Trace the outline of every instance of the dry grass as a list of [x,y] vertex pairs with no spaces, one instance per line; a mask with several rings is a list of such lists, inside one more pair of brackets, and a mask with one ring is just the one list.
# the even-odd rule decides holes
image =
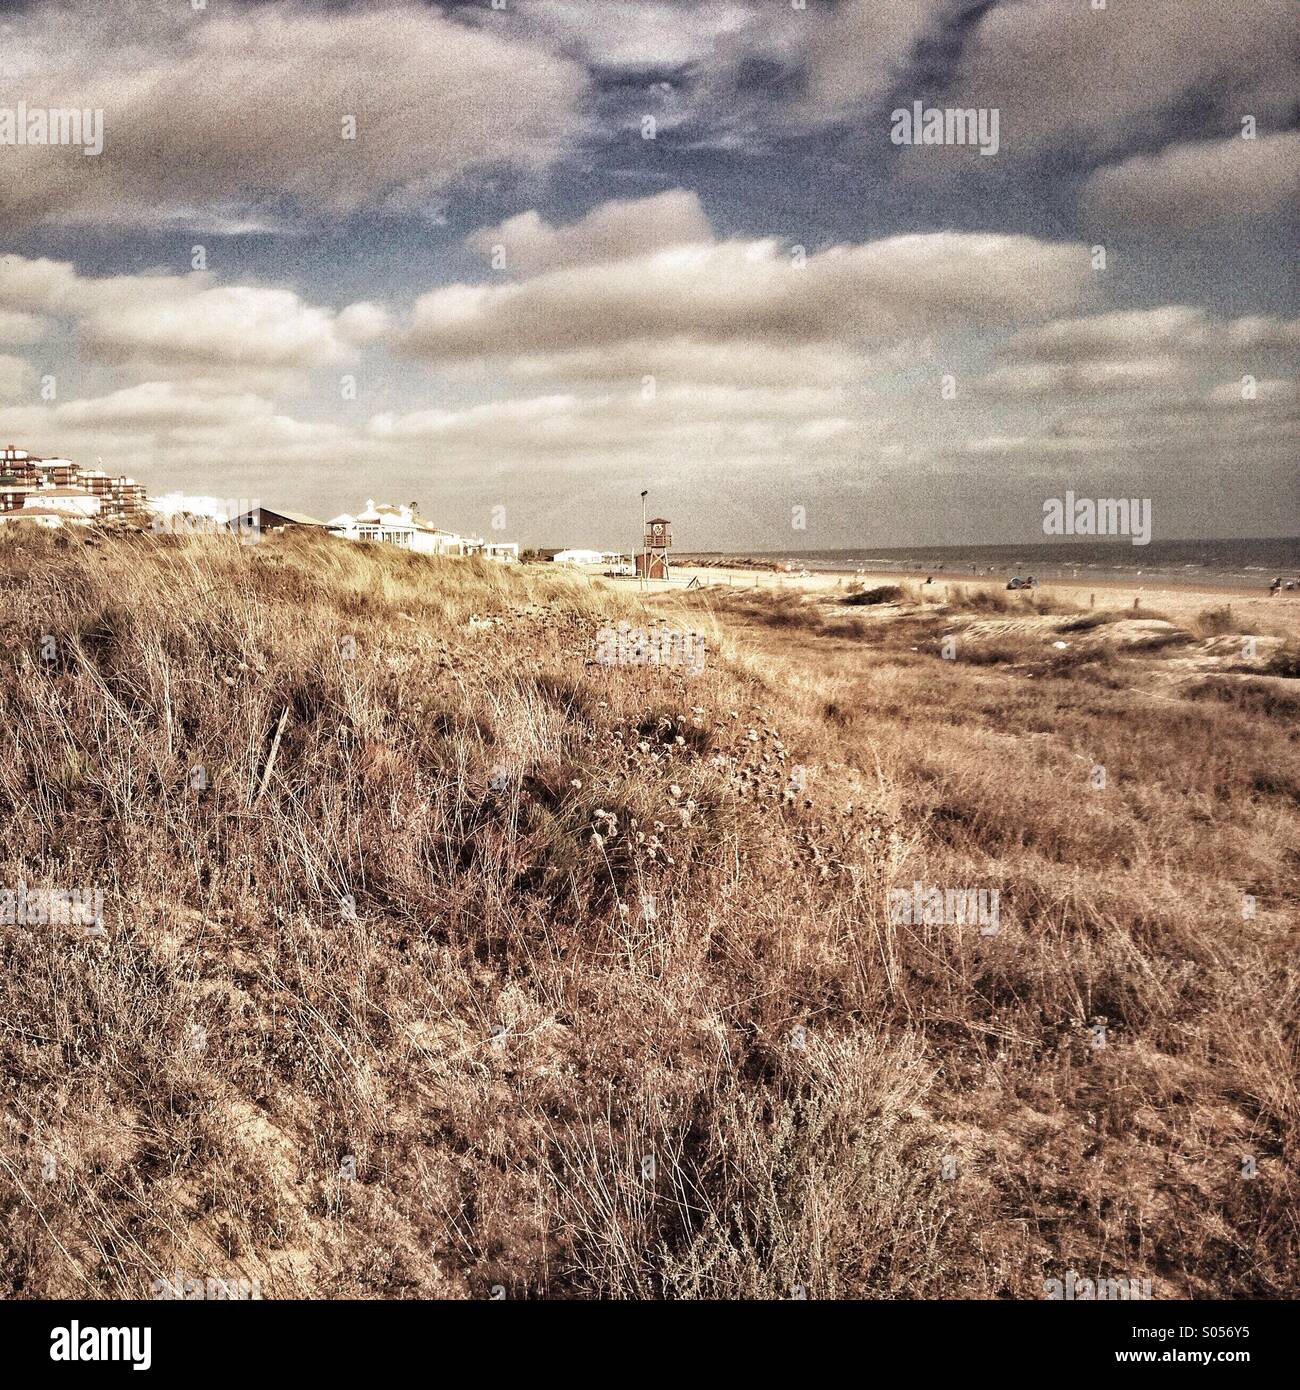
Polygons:
[[843,601],[848,606],[871,606],[883,604],[895,604],[906,600],[909,596],[902,585],[889,584],[857,589],[845,597]]
[[1024,590],[1010,591],[984,586],[969,589],[960,585],[944,586],[945,604],[950,611],[1008,614],[1041,614],[1067,611],[1052,595],[1041,590]]
[[[0,759],[1,885],[103,886],[106,937],[67,926],[7,925],[0,1048],[8,1092],[0,1155],[3,1288],[17,1297],[142,1295],[162,1275],[257,1277],[266,1296],[453,1297],[668,1297],[1036,1296],[1065,1270],[1154,1279],[1158,1296],[1279,1296],[1296,1290],[1297,739],[1284,694],[1161,698],[1056,672],[945,661],[917,638],[944,615],[847,618],[808,603],[784,621],[769,600],[637,599],[579,580],[323,542],[117,541],[97,548],[27,536],[0,543],[6,746]],[[600,625],[658,619],[708,635],[705,672],[594,664]],[[887,891],[913,881],[1000,889],[1000,932],[890,922]],[[1107,1019],[1107,1047],[1089,1046],[1096,1017]]]

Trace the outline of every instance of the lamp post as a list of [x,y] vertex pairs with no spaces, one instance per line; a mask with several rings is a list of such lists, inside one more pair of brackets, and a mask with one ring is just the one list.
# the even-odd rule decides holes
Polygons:
[[641,568],[641,589],[645,589],[648,576],[648,553],[645,549],[646,523],[646,499],[648,495],[648,490],[643,490],[640,494],[642,509],[642,526],[640,542],[643,548],[640,553],[642,561]]

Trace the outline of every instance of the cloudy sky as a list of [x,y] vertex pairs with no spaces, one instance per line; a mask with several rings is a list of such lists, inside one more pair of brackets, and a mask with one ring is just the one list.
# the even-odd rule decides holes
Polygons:
[[[117,0],[110,6],[0,0],[0,109],[74,106],[103,111],[104,151],[0,144],[0,441],[129,472],[150,489],[251,498],[328,517],[373,497],[415,501],[440,524],[486,533],[504,506],[507,537],[534,544],[633,545],[643,486],[686,548],[777,549],[1040,540],[1043,499],[1064,494],[1151,497],[1156,538],[1294,534],[1300,510],[1300,297],[1295,252],[1300,191],[1300,6],[1285,0],[916,0],[494,0],[436,4]],[[913,105],[997,110],[999,149],[893,143],[891,111]]]

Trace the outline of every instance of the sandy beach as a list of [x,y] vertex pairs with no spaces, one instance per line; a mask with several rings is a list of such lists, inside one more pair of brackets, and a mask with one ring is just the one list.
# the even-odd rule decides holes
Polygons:
[[[1161,614],[1181,620],[1207,610],[1230,606],[1242,619],[1243,628],[1300,632],[1300,590],[1270,595],[1265,584],[1255,587],[1194,583],[1185,585],[1163,579],[1149,584],[1113,578],[1092,578],[1080,582],[1045,581],[1035,592],[1078,608],[1134,609],[1147,616]],[[672,568],[670,579],[645,582],[645,593],[679,592],[691,587],[821,594],[865,585],[912,584],[921,595],[942,604],[953,587],[1006,591],[1003,577],[946,571],[940,576],[919,571],[905,572],[878,570],[797,572],[690,565]],[[628,576],[604,580],[621,589],[642,590],[642,581]],[[599,578],[600,570],[592,568],[589,575]]]

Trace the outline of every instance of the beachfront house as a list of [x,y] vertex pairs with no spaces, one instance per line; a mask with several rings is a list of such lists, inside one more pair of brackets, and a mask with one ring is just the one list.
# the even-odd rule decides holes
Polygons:
[[481,555],[490,560],[506,563],[518,561],[518,545],[514,543],[489,543],[482,538],[468,537],[436,527],[416,514],[412,505],[377,504],[368,498],[366,508],[358,515],[342,514],[325,524],[329,533],[345,539],[390,544],[424,554],[461,557]]

